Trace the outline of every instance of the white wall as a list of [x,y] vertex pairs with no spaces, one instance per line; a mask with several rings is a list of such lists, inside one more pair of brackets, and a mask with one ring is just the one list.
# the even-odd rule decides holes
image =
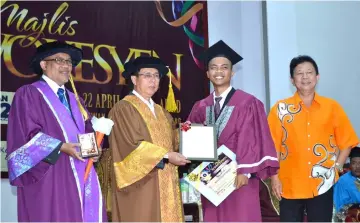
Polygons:
[[290,82],[288,65],[291,59],[298,54],[297,50],[296,19],[296,2],[266,2],[267,39],[268,47],[267,49],[268,53],[268,66],[269,88],[269,92],[270,104],[271,106],[275,104],[277,100],[288,97],[293,94]]
[[353,1],[335,2],[324,2],[320,1],[316,2],[282,2],[270,1],[266,3],[268,44],[270,102],[272,106],[277,100],[291,96],[295,90],[291,85],[289,81],[289,63],[292,58],[301,54],[307,54],[313,57],[318,64],[320,75],[320,81],[317,89],[319,94],[335,99],[341,104],[349,117],[359,137],[360,135],[360,116],[358,115],[360,108],[360,86],[360,68],[359,64],[360,60],[360,2]]
[[8,179],[1,179],[0,189],[1,193],[1,200],[0,207],[1,213],[0,218],[0,222],[16,222],[17,220],[17,205],[16,188],[10,186],[9,181]]

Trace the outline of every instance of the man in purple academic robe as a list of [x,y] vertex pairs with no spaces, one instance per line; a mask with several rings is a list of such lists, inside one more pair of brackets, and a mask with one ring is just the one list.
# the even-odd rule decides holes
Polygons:
[[259,193],[259,187],[260,179],[265,179],[275,175],[279,167],[276,151],[270,133],[264,108],[262,102],[253,96],[240,90],[236,90],[230,86],[231,77],[235,74],[232,70],[233,65],[242,60],[242,57],[235,52],[227,45],[223,41],[219,41],[204,52],[201,57],[207,68],[207,75],[214,87],[214,92],[204,99],[196,102],[188,118],[191,123],[197,123],[216,126],[218,147],[224,145],[236,154],[237,168],[237,176],[235,180],[235,184],[237,189],[233,192],[221,203],[217,207],[204,197],[202,197],[202,202],[204,218],[205,222],[211,221],[222,222],[261,222],[261,213]]
[[40,80],[32,84],[23,86],[17,90],[14,97],[9,116],[7,139],[7,156],[10,184],[17,187],[18,207],[18,222],[100,222],[107,221],[97,174],[92,167],[88,180],[84,183],[84,176],[87,160],[82,159],[79,153],[79,145],[77,135],[93,131],[90,120],[85,121],[81,112],[75,95],[63,86],[68,82],[73,66],[77,65],[82,59],[82,50],[61,42],[50,42],[40,46],[31,62],[34,72],[42,76]]

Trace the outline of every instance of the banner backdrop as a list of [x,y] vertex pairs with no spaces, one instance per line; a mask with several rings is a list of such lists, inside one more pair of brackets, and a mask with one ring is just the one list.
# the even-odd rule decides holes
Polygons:
[[[195,101],[205,97],[209,92],[208,80],[197,57],[203,51],[207,35],[207,25],[206,2],[183,1],[134,1],[106,2],[80,1],[76,2],[48,1],[33,2],[29,1],[1,1],[1,131],[1,141],[6,141],[6,131],[8,114],[15,91],[24,84],[29,84],[39,79],[29,67],[29,62],[37,47],[43,43],[58,40],[62,40],[83,50],[84,57],[80,64],[72,71],[78,93],[84,100],[86,106],[90,112],[98,117],[106,116],[115,103],[120,100],[130,92],[122,75],[124,63],[141,55],[149,55],[161,58],[169,67],[170,71],[167,76],[161,80],[160,89],[154,96],[154,101],[164,106],[168,92],[170,77],[177,105],[177,110],[171,113],[176,123],[186,119]],[[7,148],[2,148],[3,153]],[[105,142],[105,148],[109,145]],[[70,84],[66,86],[71,89]]]

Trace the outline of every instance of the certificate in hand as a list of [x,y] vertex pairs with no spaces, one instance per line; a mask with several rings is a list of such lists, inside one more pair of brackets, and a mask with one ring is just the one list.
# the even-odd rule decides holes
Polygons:
[[237,174],[237,170],[236,155],[224,145],[217,150],[218,154],[218,162],[203,162],[188,175],[185,180],[200,192],[204,196],[216,206],[217,206],[231,194],[236,188],[234,184]]
[[217,152],[217,144],[215,126],[211,125],[206,126],[197,124],[192,124],[187,130],[180,129],[180,147],[179,152],[183,155],[189,160],[206,161],[218,161]]

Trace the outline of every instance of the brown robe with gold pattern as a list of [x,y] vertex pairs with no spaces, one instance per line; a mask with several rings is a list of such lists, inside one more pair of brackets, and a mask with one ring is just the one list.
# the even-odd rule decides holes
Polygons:
[[155,103],[155,117],[147,105],[134,95],[128,95],[114,106],[109,113],[109,118],[113,120],[115,124],[109,137],[110,147],[112,151],[113,161],[112,200],[112,221],[117,222],[183,222],[183,211],[178,176],[177,167],[169,163],[165,164],[165,169],[159,169],[155,167],[169,151],[174,151],[178,143],[171,115],[160,106]]

